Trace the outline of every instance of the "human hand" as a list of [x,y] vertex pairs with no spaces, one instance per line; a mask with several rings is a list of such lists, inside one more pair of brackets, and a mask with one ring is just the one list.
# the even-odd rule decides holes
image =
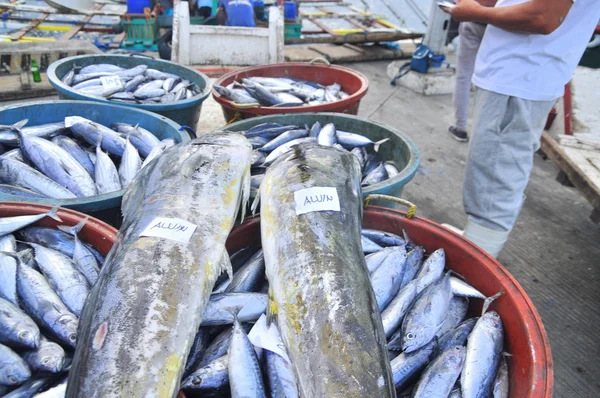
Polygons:
[[478,13],[479,8],[484,7],[474,0],[458,0],[456,6],[451,9],[450,12],[453,19],[460,22],[467,21],[473,21],[475,17]]

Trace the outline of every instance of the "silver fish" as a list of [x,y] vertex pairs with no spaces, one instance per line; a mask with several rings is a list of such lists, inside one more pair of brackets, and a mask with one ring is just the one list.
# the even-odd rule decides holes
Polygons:
[[86,216],[81,222],[74,226],[70,227],[62,226],[57,227],[62,231],[73,235],[73,253],[72,257],[78,271],[83,274],[91,286],[95,284],[98,278],[99,272],[99,265],[94,253],[83,244],[78,238],[78,234],[83,227],[87,222],[89,218]]
[[127,82],[124,88],[124,92],[132,93],[145,81],[146,77],[142,75],[141,75],[133,77],[129,82]]
[[380,251],[384,248],[378,245],[374,242],[367,238],[361,235],[361,242],[362,248],[364,253],[372,253]]
[[264,384],[257,356],[253,346],[237,318],[234,320],[233,332],[231,342],[228,352],[228,367],[230,378],[231,398],[241,398],[266,397]]
[[148,157],[151,152],[161,141],[152,133],[138,125],[134,126],[126,123],[116,123],[111,125],[112,128],[121,133],[129,136],[130,141],[136,148],[141,156],[145,158]]
[[229,357],[225,355],[198,369],[182,381],[181,388],[187,391],[192,391],[200,394],[204,393],[208,394],[212,393],[229,392],[229,371],[228,367],[229,363]]
[[52,143],[58,146],[67,152],[79,163],[87,170],[91,177],[94,175],[94,165],[90,159],[86,151],[78,145],[75,141],[68,137],[64,136],[57,136],[52,139]]
[[16,353],[8,347],[0,343],[0,385],[12,386],[20,384],[28,380],[31,376],[31,372],[26,362]]
[[493,386],[492,387],[492,398],[508,398],[509,394],[509,388],[510,386],[508,374],[508,367],[507,362],[505,357],[502,357],[497,373],[495,377]]
[[436,347],[436,342],[433,340],[420,349],[410,353],[403,352],[396,357],[391,362],[391,367],[393,375],[393,378],[396,389],[401,389],[406,387],[408,381],[429,363],[429,361],[435,357]]
[[65,351],[61,346],[47,339],[43,335],[40,338],[40,343],[38,348],[24,353],[23,358],[32,370],[41,372],[58,373],[61,371],[65,362]]
[[436,358],[423,373],[413,393],[413,398],[435,398],[433,397],[446,398],[450,394],[463,368],[465,360],[465,347],[457,345],[449,348]]
[[386,338],[390,338],[392,335],[400,326],[404,317],[413,303],[417,295],[416,290],[416,281],[412,281],[401,289],[382,313],[381,316]]
[[143,168],[147,165],[154,159],[167,149],[176,144],[174,140],[172,139],[167,139],[160,141],[160,143],[154,147],[148,155],[144,160],[141,167]]
[[304,143],[316,142],[314,137],[306,137],[302,138],[295,139],[284,144],[278,147],[269,154],[265,160],[264,166],[267,166],[271,164],[281,156],[286,153],[290,151],[295,146]]
[[39,214],[35,215],[29,215],[8,217],[4,217],[0,218],[0,236],[4,236],[34,223],[46,217],[49,217],[57,221],[62,222],[60,218],[57,214],[60,207],[61,206],[57,205],[53,207],[46,213]]
[[267,381],[269,388],[271,398],[295,398],[299,397],[298,388],[292,366],[289,362],[288,362],[278,354],[268,350],[265,350],[266,371]]
[[226,293],[243,292],[251,292],[256,290],[261,287],[264,282],[265,267],[263,251],[261,249],[250,258],[246,264],[245,264],[235,273],[233,278],[228,286],[225,290]]
[[464,281],[458,278],[453,276],[450,280],[452,291],[455,296],[470,297],[482,299],[486,299],[485,295]]
[[38,347],[40,343],[40,332],[38,327],[33,320],[18,307],[14,304],[4,299],[0,298],[0,343],[13,347],[34,349]]
[[334,123],[328,123],[322,127],[317,138],[318,144],[326,146],[333,146],[336,142],[336,129]]
[[[296,374],[300,396],[314,396],[335,395],[348,397],[379,396],[394,396],[390,366],[385,345],[385,336],[370,283],[360,243],[362,205],[358,162],[353,155],[314,144],[304,144],[294,148],[291,154],[277,161],[268,169],[261,187],[261,232],[267,275],[270,285],[271,309],[275,312],[283,341]],[[339,197],[340,211],[319,211],[296,215],[294,192],[311,187],[334,187]],[[319,369],[319,377],[314,377],[314,369]]]
[[96,150],[95,180],[98,193],[101,194],[109,193],[118,191],[122,189],[119,174],[115,165],[108,155],[102,151],[101,146],[102,136],[100,136]]
[[403,276],[406,259],[406,250],[404,246],[397,246],[388,254],[381,264],[370,276],[371,284],[373,288],[380,313],[384,310],[399,291]]
[[83,75],[92,73],[113,72],[118,72],[123,71],[126,69],[116,65],[110,64],[94,64],[83,67],[78,73]]
[[52,198],[63,199],[76,198],[76,195],[43,174],[22,162],[12,159],[0,156],[0,181],[6,184],[10,184],[23,187],[45,195]]
[[291,130],[284,133],[273,139],[264,145],[259,149],[260,151],[269,152],[284,144],[288,142],[299,138],[303,138],[308,136],[308,131],[304,129],[294,129],[296,130]]
[[102,137],[101,143],[102,149],[116,156],[122,156],[125,146],[125,141],[119,134],[107,127],[84,118],[77,116],[72,116],[67,118],[68,124],[74,135],[86,141],[91,145],[97,145],[100,137]]
[[414,248],[407,253],[407,257],[406,261],[405,270],[401,286],[404,287],[415,278],[419,271],[421,267],[423,258],[425,251],[423,247],[419,246],[415,246]]
[[447,315],[445,320],[436,334],[436,337],[440,337],[446,333],[451,331],[461,323],[464,319],[468,310],[469,302],[467,298],[454,296],[451,300],[449,306]]
[[487,397],[491,394],[495,376],[500,362],[504,339],[504,335],[502,321],[498,313],[494,311],[490,311],[480,317],[468,338],[466,352],[466,356],[464,368],[460,380],[462,393],[464,398],[481,397]]
[[[15,305],[19,307],[19,303],[16,286],[16,271],[17,265],[15,260],[11,256],[0,255],[0,298],[3,298]],[[16,250],[16,242],[14,236],[10,234],[0,237],[0,251],[14,253]]]
[[0,131],[0,143],[13,146],[19,145],[20,142],[18,132],[22,133],[24,136],[50,139],[56,136],[63,134],[65,130],[65,126],[64,122],[59,122],[55,123],[49,123],[41,125],[8,130]]
[[142,161],[136,148],[130,143],[129,137],[127,137],[125,149],[119,166],[118,173],[121,185],[122,188],[126,188],[130,183],[141,168]]
[[414,304],[406,315],[401,328],[402,334],[402,350],[408,353],[415,351],[425,345],[433,339],[445,320],[452,296],[449,279],[449,273],[447,275],[430,285],[419,295]]
[[418,281],[417,292],[419,293],[432,283],[441,278],[445,267],[445,250],[441,248],[432,253],[424,262],[416,277]]

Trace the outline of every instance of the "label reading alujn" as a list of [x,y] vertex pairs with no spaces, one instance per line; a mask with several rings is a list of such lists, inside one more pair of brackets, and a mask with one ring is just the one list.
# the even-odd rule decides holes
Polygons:
[[158,237],[172,240],[186,244],[188,243],[197,226],[182,219],[174,218],[157,217],[143,230],[140,236],[154,237]]
[[100,79],[104,90],[112,90],[119,89],[123,88],[122,82],[119,76],[101,76]]
[[296,214],[299,215],[311,212],[320,211],[340,211],[340,207],[339,198],[335,187],[313,187],[304,189],[294,192]]

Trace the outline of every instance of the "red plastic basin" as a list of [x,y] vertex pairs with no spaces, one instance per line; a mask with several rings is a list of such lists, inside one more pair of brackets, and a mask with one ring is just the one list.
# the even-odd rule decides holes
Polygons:
[[[502,316],[505,334],[505,350],[513,356],[508,357],[510,388],[510,397],[524,397],[549,398],[553,396],[553,366],[549,342],[540,317],[524,290],[502,265],[482,250],[462,237],[429,220],[417,217],[407,219],[404,212],[386,208],[371,206],[364,211],[363,227],[377,229],[398,234],[405,230],[414,241],[423,246],[429,253],[439,248],[444,248],[447,258],[448,267],[464,276],[468,282],[487,296],[503,291],[503,295],[490,306]],[[227,242],[229,252],[248,246],[258,244],[260,240],[260,218],[256,216],[233,229]],[[471,311],[481,313],[481,300],[471,300]]]
[[325,85],[330,85],[336,82],[341,85],[343,91],[347,92],[350,96],[346,99],[321,105],[289,107],[239,107],[233,102],[223,97],[213,89],[212,93],[213,97],[221,106],[227,122],[265,115],[291,113],[322,112],[331,112],[344,113],[357,115],[360,101],[366,95],[368,88],[368,79],[362,74],[349,68],[335,65],[327,65],[304,63],[283,63],[279,64],[264,65],[245,68],[234,71],[223,76],[213,84],[226,86],[235,81],[239,81],[243,78],[256,76],[263,77],[284,77],[301,79]]
[[[97,219],[90,217],[78,235],[81,240],[93,246],[101,255],[106,256],[112,247],[116,238],[117,230],[105,223]],[[47,213],[53,206],[21,202],[0,201],[0,217],[9,217]],[[48,217],[44,218],[33,225],[54,228],[58,225],[74,225],[80,222],[86,215],[76,211],[64,208],[60,208],[57,215],[62,219],[62,223]]]

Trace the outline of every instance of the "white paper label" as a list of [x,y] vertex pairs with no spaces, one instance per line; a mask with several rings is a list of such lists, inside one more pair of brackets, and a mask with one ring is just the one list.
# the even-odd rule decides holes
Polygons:
[[340,211],[340,206],[339,199],[336,188],[332,187],[313,187],[294,192],[296,214],[299,215],[316,211]]
[[103,87],[105,91],[112,90],[117,90],[123,88],[123,85],[121,80],[119,76],[101,76],[100,79]]
[[290,364],[290,361],[275,322],[272,322],[267,328],[266,320],[266,316],[263,314],[257,321],[248,335],[249,339],[254,346],[274,352],[280,356]]
[[143,230],[140,236],[154,237],[158,237],[172,240],[186,244],[188,243],[197,226],[184,220],[176,218],[171,218],[157,217]]

